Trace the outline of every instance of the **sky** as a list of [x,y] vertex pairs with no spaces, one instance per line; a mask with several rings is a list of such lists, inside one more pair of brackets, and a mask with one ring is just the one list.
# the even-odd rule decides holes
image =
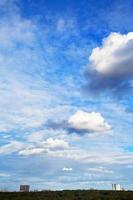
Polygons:
[[122,187],[133,190],[133,71],[133,0],[100,0],[100,1],[88,0],[0,0],[0,189],[19,190],[19,184],[27,184],[31,185],[31,190],[39,190],[48,189],[52,190],[73,189],[87,189],[91,188],[102,189],[111,189],[111,183],[119,183]]

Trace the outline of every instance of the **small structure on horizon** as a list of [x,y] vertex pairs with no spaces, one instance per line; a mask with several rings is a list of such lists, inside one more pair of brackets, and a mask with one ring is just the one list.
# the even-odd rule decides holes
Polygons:
[[20,192],[29,192],[30,190],[30,186],[28,185],[20,185]]
[[112,184],[112,190],[117,191],[121,191],[122,189],[120,185],[121,184]]

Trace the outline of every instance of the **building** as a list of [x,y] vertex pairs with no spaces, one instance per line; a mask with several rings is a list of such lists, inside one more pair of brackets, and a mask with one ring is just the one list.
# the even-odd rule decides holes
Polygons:
[[30,186],[28,185],[20,185],[20,192],[29,192],[30,188]]
[[112,190],[118,191],[122,190],[121,186],[119,185],[121,184],[112,184]]

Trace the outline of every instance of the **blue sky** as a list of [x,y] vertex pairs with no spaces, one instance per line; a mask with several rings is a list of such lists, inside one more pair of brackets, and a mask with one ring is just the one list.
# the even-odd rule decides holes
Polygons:
[[133,166],[133,138],[132,136],[133,118],[133,34],[132,30],[133,24],[132,17],[133,2],[130,0],[119,0],[115,1],[105,0],[98,1],[88,0],[42,0],[25,0],[21,1],[17,0],[0,0],[0,7],[0,114],[0,188],[6,188],[10,190],[18,190],[20,184],[30,184],[32,190],[37,189],[70,189],[85,188],[110,189],[112,183],[118,183],[126,188],[133,189],[133,184],[132,180],[133,176],[132,172]]

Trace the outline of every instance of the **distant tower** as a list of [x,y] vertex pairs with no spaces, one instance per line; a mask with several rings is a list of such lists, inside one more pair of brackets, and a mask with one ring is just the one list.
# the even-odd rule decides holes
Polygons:
[[30,188],[30,186],[28,185],[20,185],[20,192],[29,192]]

